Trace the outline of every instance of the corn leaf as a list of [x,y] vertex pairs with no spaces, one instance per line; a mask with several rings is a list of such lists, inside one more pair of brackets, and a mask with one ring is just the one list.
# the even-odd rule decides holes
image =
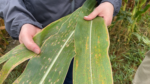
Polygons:
[[[61,20],[57,21],[50,25],[49,24],[49,28],[50,29],[46,28],[40,33],[35,36],[37,37],[34,37],[35,42],[40,46],[41,50],[41,54],[39,55],[35,55],[30,58],[32,58],[29,62],[26,69],[23,73],[14,83],[28,83],[35,84],[51,83],[57,82],[59,84],[63,83],[65,77],[71,61],[75,53],[74,52],[73,40],[74,30],[76,23],[74,23],[76,20],[76,15],[77,17],[79,12],[78,9],[75,13],[69,16],[66,17],[68,18],[62,18],[66,20],[62,22]],[[29,51],[23,45],[23,48],[24,50],[18,50],[22,48],[17,48],[17,50],[16,54],[11,51],[7,54],[4,56],[5,60],[6,61],[7,59],[12,60],[12,59],[15,55],[14,54],[20,55],[20,54],[24,53],[23,51]],[[43,39],[42,33],[46,34],[45,33],[44,31],[48,31],[52,30],[51,33],[53,30],[53,34],[48,37],[49,36],[45,36]],[[11,67],[8,72],[6,72],[8,74],[3,74],[3,77],[7,78],[6,77],[14,67]],[[5,73],[5,70],[6,69],[2,70],[1,69],[1,73]],[[5,80],[1,78],[0,77],[1,83]],[[62,24],[59,27],[58,29],[58,24]],[[27,57],[30,55],[27,55],[23,57]],[[66,65],[64,66],[62,68],[62,65]],[[30,52],[26,52],[25,53],[29,53]],[[12,50],[15,51],[16,49]],[[13,54],[11,54],[9,53],[13,53]],[[8,63],[8,61],[6,62],[7,63]],[[19,60],[18,62],[20,63]],[[56,76],[53,75],[58,75]],[[60,79],[57,78],[59,77]],[[33,80],[38,80],[36,81]],[[11,57],[12,55],[13,57]],[[18,64],[17,62],[16,64]],[[71,25],[68,25],[69,24]],[[65,76],[62,76],[63,75]]]
[[[99,18],[94,19],[96,20],[90,21],[82,21],[82,20],[79,22],[83,24],[77,24],[75,35],[75,48],[76,54],[74,62],[74,76],[73,74],[74,80],[74,84],[113,84],[112,72],[111,67],[109,56],[108,57],[109,40],[107,28],[104,23],[103,19]],[[84,15],[83,13],[82,15]]]
[[0,72],[0,84],[4,83],[3,82],[7,77],[12,70],[17,66],[23,62],[31,58],[33,58],[31,57],[36,55],[32,52],[30,51],[29,51],[23,54],[21,53],[15,56],[11,57],[12,58],[8,60],[3,66],[2,70]]
[[[27,83],[36,84],[49,84],[53,83],[62,84],[63,82],[71,61],[75,54],[74,51],[74,43],[73,39],[75,23],[72,22],[75,21],[76,21],[76,16],[78,12],[76,13],[75,13],[69,17],[68,21],[64,22],[60,27],[60,30],[56,33],[45,40],[45,41],[42,45],[41,49],[41,53],[40,55],[36,57],[31,59],[28,65],[26,70],[24,72],[14,83],[21,84],[25,82]],[[68,23],[73,25],[68,26]],[[30,76],[28,75],[29,73],[30,75]],[[26,80],[28,81],[25,81]]]
[[23,44],[21,44],[19,45],[12,50],[10,51],[6,54],[0,58],[0,64],[6,61],[12,57],[14,56],[21,55],[23,53],[29,53],[29,49],[28,51]]

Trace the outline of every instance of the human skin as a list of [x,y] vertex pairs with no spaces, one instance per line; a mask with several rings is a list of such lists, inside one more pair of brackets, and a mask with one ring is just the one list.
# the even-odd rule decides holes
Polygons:
[[[31,24],[24,24],[21,29],[19,36],[19,41],[20,43],[25,45],[27,49],[28,49],[36,53],[36,54],[40,54],[41,50],[40,49],[37,45],[33,40],[33,38],[35,35],[37,33],[41,31],[41,29]],[[85,20],[91,20],[98,16],[104,18],[105,24],[108,26],[111,24],[113,16],[114,8],[112,4],[108,2],[103,2],[105,3],[101,3],[98,7],[96,7],[92,13],[87,16],[84,17]]]

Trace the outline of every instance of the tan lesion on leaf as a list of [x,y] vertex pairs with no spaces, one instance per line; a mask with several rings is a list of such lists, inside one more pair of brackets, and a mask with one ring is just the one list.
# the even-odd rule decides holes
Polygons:
[[69,44],[67,44],[66,47],[69,47]]
[[59,82],[59,80],[58,78],[56,82]]
[[58,26],[56,26],[56,29],[58,29]]
[[55,73],[57,70],[57,68],[55,68]]
[[40,72],[44,67],[43,65],[42,68],[41,67]]
[[43,57],[44,60],[46,57]]
[[47,69],[47,66],[44,68]]
[[28,83],[29,81],[30,80],[25,81]]
[[48,58],[48,61],[51,62],[51,58]]
[[61,71],[59,71],[59,76],[61,73]]
[[50,78],[48,82],[51,82],[51,80]]
[[11,54],[17,54],[17,51],[16,51]]
[[64,42],[66,42],[66,39],[63,39],[65,40],[61,40]]
[[52,42],[51,45],[54,45],[54,42]]

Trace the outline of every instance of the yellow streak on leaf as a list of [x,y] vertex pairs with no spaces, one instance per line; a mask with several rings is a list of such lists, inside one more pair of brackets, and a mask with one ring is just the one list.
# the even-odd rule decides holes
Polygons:
[[[95,59],[99,59],[98,58],[98,55],[96,53],[95,55]],[[98,61],[96,60],[96,64],[98,64]]]
[[89,43],[88,44],[89,40],[89,37],[87,37],[86,45],[86,49],[90,48],[88,47]]
[[76,60],[76,70],[78,67],[78,60]]
[[96,60],[98,57],[98,55],[96,53],[95,56]]
[[98,35],[98,44],[100,44],[99,38],[100,38]]
[[103,80],[102,83],[103,84],[105,84]]

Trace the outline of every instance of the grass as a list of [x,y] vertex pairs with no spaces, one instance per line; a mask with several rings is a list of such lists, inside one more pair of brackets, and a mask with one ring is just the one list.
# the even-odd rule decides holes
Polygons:
[[130,48],[126,49],[125,47],[124,49],[124,53],[123,51],[120,55],[116,55],[115,52],[116,51],[112,51],[115,53],[111,54],[110,53],[110,57],[112,65],[114,80],[115,83],[113,84],[131,84],[133,78],[136,71],[138,67],[142,61],[145,55],[144,56],[145,52],[149,51],[148,50],[148,47],[146,46],[142,46],[144,45],[140,43],[138,44],[131,43],[131,44]]

